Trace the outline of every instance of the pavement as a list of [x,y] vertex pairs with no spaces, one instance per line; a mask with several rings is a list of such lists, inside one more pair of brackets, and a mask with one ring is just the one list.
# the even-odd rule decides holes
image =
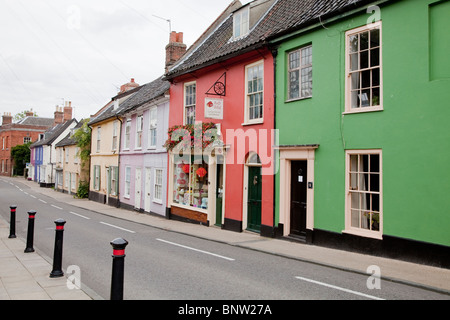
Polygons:
[[[247,232],[238,233],[224,230],[217,227],[209,227],[176,221],[128,210],[113,207],[84,199],[77,199],[70,195],[61,193],[50,189],[40,188],[37,183],[19,178],[1,178],[17,184],[23,184],[40,193],[71,205],[103,214],[173,232],[180,233],[200,238],[289,258],[357,273],[370,275],[367,270],[371,266],[378,266],[383,280],[399,282],[445,293],[450,295],[450,270],[446,269],[392,259],[332,249],[280,239],[264,238],[255,233]],[[90,290],[68,289],[66,277],[52,279],[48,276],[52,268],[51,260],[36,249],[35,253],[24,253],[25,243],[23,239],[8,239],[9,233],[9,223],[0,217],[0,300],[95,300],[100,298]]]

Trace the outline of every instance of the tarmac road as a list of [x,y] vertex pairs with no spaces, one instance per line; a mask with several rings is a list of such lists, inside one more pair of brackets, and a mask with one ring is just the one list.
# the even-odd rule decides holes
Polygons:
[[[0,212],[5,220],[9,221],[9,205],[18,204],[16,234],[26,239],[28,210],[36,210],[34,246],[49,257],[53,257],[55,226],[54,221],[59,218],[66,220],[64,235],[63,269],[73,266],[79,267],[83,288],[95,293],[98,298],[109,299],[111,280],[112,250],[110,241],[116,238],[124,238],[130,243],[126,249],[124,298],[130,300],[152,299],[173,300],[321,300],[385,299],[389,300],[418,299],[423,300],[450,299],[446,293],[388,280],[371,278],[368,274],[357,273],[298,260],[279,254],[270,254],[244,247],[251,244],[263,246],[270,243],[270,239],[251,237],[237,245],[230,245],[221,241],[214,241],[137,222],[121,219],[97,212],[84,201],[83,206],[73,205],[72,197],[55,192],[54,197],[33,188],[17,179],[1,178],[0,183]],[[240,237],[240,234],[226,232],[228,237]],[[374,284],[376,288],[368,289],[368,283]],[[211,228],[197,226],[209,231]]]

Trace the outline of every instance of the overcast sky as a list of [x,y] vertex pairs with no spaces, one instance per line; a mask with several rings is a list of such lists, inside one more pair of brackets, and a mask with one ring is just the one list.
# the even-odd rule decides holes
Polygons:
[[[184,43],[190,46],[232,1],[228,0],[166,0],[160,1],[136,0],[0,0],[0,115],[10,111],[12,115],[32,108],[40,117],[53,117],[56,105],[62,106],[65,101],[71,101],[74,108],[74,117],[79,120],[88,117],[106,104],[118,92],[118,88],[132,78],[141,85],[154,80],[164,73],[165,49],[169,39],[169,23],[164,19],[170,19],[172,31],[184,32]],[[240,0],[244,4],[250,0]]]

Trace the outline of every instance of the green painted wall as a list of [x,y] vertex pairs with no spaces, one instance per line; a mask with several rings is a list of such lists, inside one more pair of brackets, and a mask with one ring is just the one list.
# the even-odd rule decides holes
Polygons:
[[[383,68],[384,111],[342,115],[345,108],[345,32],[365,24],[371,14],[360,13],[303,33],[291,39],[281,42],[277,58],[276,83],[277,92],[276,109],[276,125],[279,130],[280,145],[321,144],[316,152],[314,204],[315,228],[340,233],[345,227],[345,149],[383,149],[383,202],[384,234],[404,238],[450,246],[450,71],[449,33],[450,27],[450,1],[416,0],[402,0],[381,7]],[[313,47],[313,98],[286,103],[287,93],[287,52],[311,43]],[[276,221],[279,222],[279,201],[276,200]],[[279,176],[276,180],[276,195],[279,200]],[[444,44],[435,41],[441,38]]]

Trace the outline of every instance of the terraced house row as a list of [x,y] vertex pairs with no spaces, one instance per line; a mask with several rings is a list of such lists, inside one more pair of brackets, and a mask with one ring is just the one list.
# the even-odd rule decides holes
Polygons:
[[121,92],[96,113],[88,122],[92,132],[89,199],[155,215],[241,232],[246,230],[259,233],[264,237],[274,237],[448,267],[450,254],[450,166],[450,133],[449,129],[450,73],[449,51],[450,1],[434,0],[256,0],[244,5],[234,0],[190,48],[183,44],[183,33],[172,32],[166,50],[166,71],[161,77],[141,86],[133,80],[121,88]]

